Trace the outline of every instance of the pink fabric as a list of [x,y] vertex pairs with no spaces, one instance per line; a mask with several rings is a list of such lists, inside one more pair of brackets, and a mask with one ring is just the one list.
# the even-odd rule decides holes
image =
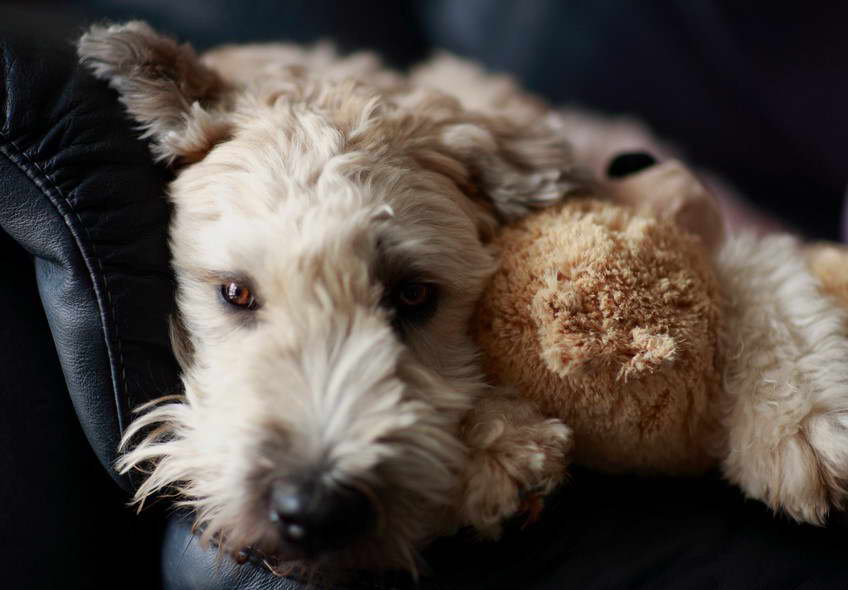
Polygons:
[[717,200],[725,221],[726,228],[732,233],[742,230],[753,231],[760,235],[777,232],[793,232],[793,230],[775,217],[753,205],[719,177],[708,173],[700,173],[699,176],[710,192]]

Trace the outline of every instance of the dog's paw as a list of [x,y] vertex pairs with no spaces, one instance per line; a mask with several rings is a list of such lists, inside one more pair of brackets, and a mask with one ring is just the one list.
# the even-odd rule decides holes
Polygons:
[[831,510],[845,507],[848,494],[848,322],[847,312],[810,270],[805,253],[796,237],[773,235],[761,238],[743,234],[726,241],[717,254],[715,267],[728,303],[722,309],[723,325],[722,343],[725,353],[720,413],[725,430],[726,452],[722,463],[725,476],[750,496],[801,522],[824,524]]
[[463,524],[472,526],[484,537],[495,538],[500,535],[502,523],[507,519],[521,512],[527,512],[529,520],[535,519],[541,509],[542,499],[564,480],[569,455],[573,445],[571,430],[559,420],[546,420],[533,424],[514,425],[502,419],[475,425],[469,441],[471,453],[463,484],[461,515]]
[[757,450],[746,449],[747,462],[741,463],[735,453],[731,453],[724,465],[729,478],[739,484],[748,496],[760,499],[777,512],[783,512],[797,521],[818,525],[824,524],[833,509],[844,509],[848,500],[848,414],[844,412],[823,413],[808,420],[796,433],[785,436],[777,445]]

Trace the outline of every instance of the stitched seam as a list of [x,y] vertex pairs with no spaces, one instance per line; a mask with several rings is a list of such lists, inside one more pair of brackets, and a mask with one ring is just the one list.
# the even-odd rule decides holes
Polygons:
[[[116,319],[114,300],[108,279],[88,228],[70,202],[49,174],[36,162],[27,155],[4,131],[0,129],[0,136],[6,136],[6,146],[0,145],[0,150],[31,179],[61,216],[75,241],[89,273],[101,314],[101,327],[107,352],[110,358],[110,368],[113,368],[112,362],[113,357],[109,334],[109,322],[113,328],[118,356],[118,371],[121,377],[121,386],[126,396],[127,390],[127,380],[122,341]],[[123,436],[124,428],[122,406],[120,399],[120,392],[113,372],[112,377],[113,394],[119,431]],[[86,255],[87,245],[100,273],[108,304],[108,309],[103,308],[99,295],[97,275],[93,270]],[[87,240],[86,245],[72,220],[68,218],[71,213],[83,231]],[[49,192],[51,188],[66,205],[67,211],[56,202]],[[18,160],[23,160],[38,171],[37,175]],[[4,146],[14,147],[14,153],[10,153]],[[45,182],[50,185],[47,189],[43,186]]]

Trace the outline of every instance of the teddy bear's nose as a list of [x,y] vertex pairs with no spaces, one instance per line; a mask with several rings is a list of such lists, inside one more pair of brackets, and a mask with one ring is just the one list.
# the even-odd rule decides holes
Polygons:
[[650,154],[646,152],[626,152],[618,155],[611,161],[607,169],[607,173],[608,177],[618,179],[639,172],[656,164],[657,160]]
[[271,487],[269,518],[279,526],[280,535],[288,548],[307,556],[314,556],[338,549],[365,534],[372,528],[376,519],[376,510],[367,496],[360,491],[350,487],[333,485],[329,486],[316,477],[291,479],[281,478],[274,481]]

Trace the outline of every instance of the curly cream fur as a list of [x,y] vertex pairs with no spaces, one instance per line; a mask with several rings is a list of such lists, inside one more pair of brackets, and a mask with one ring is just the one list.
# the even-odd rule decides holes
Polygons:
[[800,243],[792,237],[780,235],[760,239],[745,234],[728,240],[717,256],[717,267],[728,301],[723,317],[722,345],[726,364],[722,409],[727,438],[723,468],[727,477],[750,495],[801,521],[822,524],[831,507],[843,507],[848,489],[848,326],[845,309],[821,290],[821,283],[810,272]]
[[[497,262],[489,241],[498,223],[552,203],[589,182],[574,164],[568,143],[550,122],[551,110],[507,84],[489,84],[486,74],[444,55],[406,77],[383,68],[374,57],[362,54],[341,58],[327,45],[308,49],[276,44],[223,47],[201,56],[138,23],[93,27],[78,42],[81,60],[116,89],[160,159],[181,166],[168,194],[175,207],[170,236],[178,287],[174,342],[184,373],[185,394],[145,408],[125,435],[120,471],[144,467],[150,473],[135,495],[139,503],[156,492],[171,491],[194,510],[202,538],[232,552],[248,546],[272,555],[282,546],[277,527],[268,518],[269,486],[274,479],[320,468],[330,484],[358,488],[376,504],[379,516],[375,532],[308,565],[417,567],[416,549],[430,538],[468,523],[489,534],[517,509],[524,492],[546,493],[560,481],[570,444],[569,430],[530,408],[507,422],[500,410],[509,396],[486,386],[466,327],[473,307]],[[393,283],[409,276],[439,285],[438,310],[427,321],[397,329],[383,299]],[[220,299],[220,285],[232,279],[249,283],[261,306],[251,314],[231,309]],[[472,74],[478,85],[446,85],[447,71]],[[478,501],[467,481],[487,489]],[[490,459],[484,472],[476,461],[483,453]]]

